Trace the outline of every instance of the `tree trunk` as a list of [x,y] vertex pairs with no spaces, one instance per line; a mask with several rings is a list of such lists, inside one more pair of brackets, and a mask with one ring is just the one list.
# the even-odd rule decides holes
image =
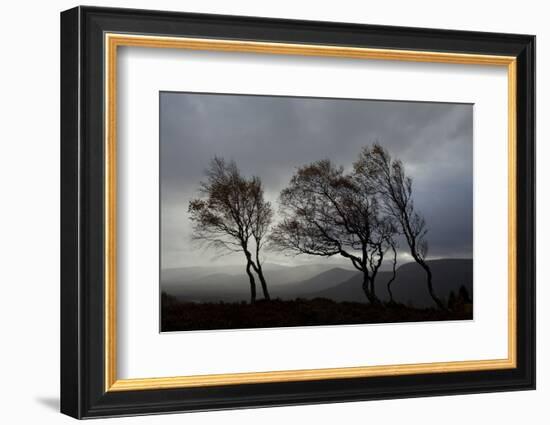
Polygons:
[[268,290],[266,281],[260,264],[258,263],[256,271],[260,280],[264,297],[265,300],[270,300],[270,295]]
[[392,293],[391,286],[396,277],[396,271],[397,255],[395,247],[392,245],[393,254],[392,273],[393,271],[392,276],[388,282],[387,285],[387,289],[389,294],[390,300],[388,301],[392,304],[394,304],[393,291]]
[[264,299],[269,301],[270,299],[270,295],[268,290],[267,285],[263,272],[259,256],[259,250],[257,247],[256,252],[256,263],[252,265],[260,280],[264,297]]
[[375,277],[373,274],[370,278],[370,291],[373,302],[374,303],[378,303],[380,302],[376,295],[375,282]]
[[369,288],[369,284],[368,279],[366,274],[364,272],[363,276],[363,280],[362,287],[363,291],[369,302],[372,302]]
[[252,262],[249,260],[246,267],[246,272],[249,278],[251,295],[250,304],[254,304],[256,300],[256,285],[254,277],[251,270]]
[[394,300],[393,295],[391,288],[391,285],[394,279],[395,278],[391,278],[388,282],[387,284],[387,288],[389,295],[389,302],[392,304],[394,304]]
[[370,280],[368,276],[368,272],[363,272],[363,279],[362,288],[364,293],[371,304],[375,304],[379,303],[379,301],[371,290],[372,287],[373,289],[373,285],[371,285]]
[[438,307],[442,310],[447,310],[446,306],[444,305],[442,301],[438,298],[433,289],[432,280],[432,275],[430,267],[422,260],[420,259],[416,259],[417,263],[424,269],[427,275],[427,284],[429,293],[431,297]]

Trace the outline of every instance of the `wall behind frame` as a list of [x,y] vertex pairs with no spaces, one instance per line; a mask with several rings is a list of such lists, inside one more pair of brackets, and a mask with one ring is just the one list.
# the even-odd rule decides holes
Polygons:
[[[39,422],[44,424],[73,423],[73,419],[58,414],[59,369],[59,12],[79,4],[71,1],[56,0],[48,2],[11,2],[3,7],[3,21],[0,27],[3,43],[0,85],[2,117],[0,152],[0,183],[3,202],[0,211],[0,279],[2,291],[0,310],[3,349],[0,355],[1,395],[4,402],[0,416],[5,423]],[[352,0],[333,2],[280,0],[276,2],[259,2],[251,0],[188,0],[184,2],[166,0],[98,1],[90,2],[99,6],[146,8],[227,14],[472,30],[537,34],[537,84],[538,140],[550,140],[550,125],[541,118],[550,115],[550,81],[545,76],[550,75],[550,32],[543,3],[531,0],[521,2],[495,1],[480,2],[468,0],[454,4],[446,4],[436,1],[357,2]],[[550,298],[550,288],[544,284],[550,280],[550,271],[540,265],[538,269],[537,308],[538,334],[538,391],[445,397],[222,412],[111,419],[108,423],[143,424],[147,423],[174,424],[184,421],[189,424],[274,424],[313,421],[317,424],[331,424],[344,420],[349,423],[380,422],[432,425],[444,421],[448,425],[487,421],[503,425],[523,422],[544,423],[549,415],[544,403],[550,396],[550,365],[544,360],[550,358],[550,313],[541,302]],[[550,249],[546,241],[550,236],[550,223],[539,219],[537,248],[540,258],[550,257]],[[543,217],[550,215],[550,198],[539,189],[537,215]],[[550,145],[540,142],[537,152],[539,165],[550,159]],[[550,167],[538,166],[539,188],[550,179]]]

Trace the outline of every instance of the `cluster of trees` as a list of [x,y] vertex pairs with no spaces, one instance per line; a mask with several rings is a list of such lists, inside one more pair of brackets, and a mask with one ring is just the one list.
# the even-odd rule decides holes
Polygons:
[[209,245],[226,251],[243,253],[246,260],[246,271],[249,278],[252,304],[256,299],[256,278],[260,281],[265,298],[270,299],[260,259],[261,251],[269,241],[267,248],[323,257],[341,256],[349,260],[355,269],[363,274],[362,289],[370,303],[380,303],[376,290],[376,278],[384,260],[390,259],[393,269],[392,277],[386,285],[392,302],[393,300],[391,285],[396,276],[397,250],[399,241],[405,241],[411,256],[425,270],[427,289],[435,304],[442,309],[447,308],[434,292],[431,270],[426,261],[428,250],[426,221],[415,208],[412,195],[412,179],[406,175],[403,162],[393,158],[379,143],[363,148],[349,173],[327,159],[314,162],[298,168],[287,186],[280,194],[280,221],[273,223],[273,206],[265,200],[261,179],[257,177],[249,178],[242,176],[235,162],[216,157],[212,160],[206,174],[206,179],[201,185],[201,198],[189,201],[189,213],[193,224],[193,238]]

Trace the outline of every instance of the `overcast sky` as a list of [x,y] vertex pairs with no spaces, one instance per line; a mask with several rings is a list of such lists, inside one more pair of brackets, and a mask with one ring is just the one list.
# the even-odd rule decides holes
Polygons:
[[[317,160],[327,158],[349,170],[362,146],[377,141],[405,163],[406,172],[413,178],[413,195],[417,209],[425,216],[428,225],[429,257],[472,257],[473,223],[473,106],[468,104],[458,104],[337,99],[160,92],[161,264],[163,268],[209,265],[239,264],[243,260],[236,254],[220,256],[215,252],[202,250],[191,242],[191,225],[187,213],[188,201],[197,195],[198,188],[210,159],[215,155],[235,160],[244,176],[258,175],[263,181],[267,197],[277,207],[278,194],[287,184],[296,167]],[[267,253],[264,258],[269,262],[290,264],[321,260]],[[347,263],[345,259],[334,258],[335,262]],[[401,261],[408,260],[403,251]]]

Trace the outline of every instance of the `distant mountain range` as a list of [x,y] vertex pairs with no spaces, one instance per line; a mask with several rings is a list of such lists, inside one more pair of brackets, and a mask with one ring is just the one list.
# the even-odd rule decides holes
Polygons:
[[[317,298],[326,298],[338,301],[368,302],[361,288],[362,274],[356,270],[319,264],[290,267],[276,264],[265,264],[264,269],[271,297],[287,300],[298,298],[312,299]],[[230,266],[226,267],[193,267],[162,270],[161,275],[161,290],[183,301],[204,302],[229,302],[248,301],[250,296],[248,279],[242,266]],[[446,299],[453,290],[456,294],[460,286],[464,285],[473,299],[473,264],[471,259],[442,259],[428,261],[432,271],[434,290],[439,297]],[[426,274],[417,263],[411,262],[397,268],[397,276],[391,287],[395,301],[417,307],[428,307],[433,305],[426,286]],[[379,272],[376,282],[376,291],[378,298],[388,301],[387,283],[391,276],[391,272]],[[261,287],[257,281],[258,298],[261,298]]]

